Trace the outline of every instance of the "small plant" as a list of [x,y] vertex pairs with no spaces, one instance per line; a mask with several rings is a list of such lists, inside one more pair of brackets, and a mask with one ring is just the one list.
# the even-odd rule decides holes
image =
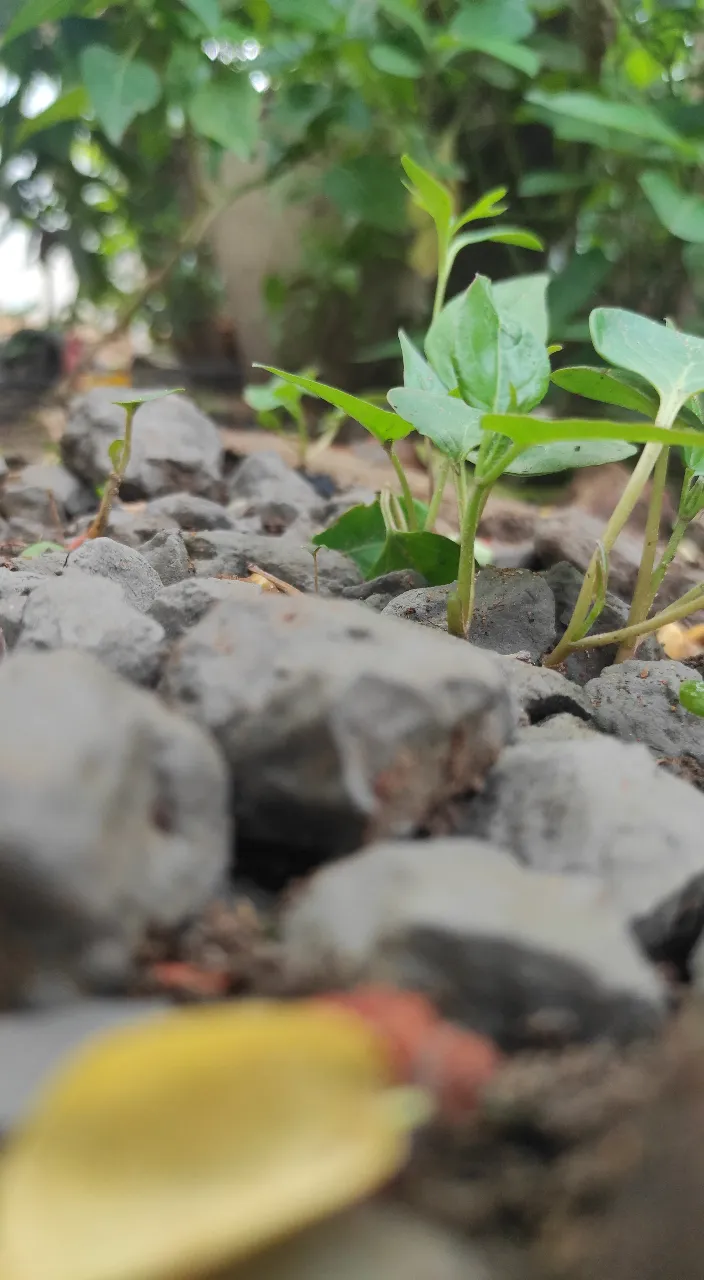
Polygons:
[[183,387],[177,389],[141,394],[130,393],[129,399],[113,401],[125,411],[125,426],[123,438],[114,439],[108,450],[112,468],[103,488],[99,509],[85,536],[85,540],[95,539],[104,535],[113,502],[118,493],[129,463],[131,455],[133,421],[138,408],[143,404],[183,391]]
[[[639,637],[704,606],[704,583],[654,618],[647,618],[651,605],[690,520],[704,507],[704,440],[698,396],[704,389],[704,341],[622,310],[602,308],[591,313],[591,334],[596,351],[614,368],[564,370],[552,376],[559,385],[602,402],[635,411],[651,422],[549,421],[532,415],[547,393],[551,378],[545,293],[548,276],[526,276],[496,284],[478,275],[468,289],[445,305],[444,294],[451,263],[462,246],[483,239],[508,239],[528,247],[540,247],[528,232],[506,227],[459,233],[469,221],[503,212],[495,191],[458,216],[448,190],[406,157],[403,163],[414,199],[434,220],[438,242],[438,278],[432,322],[425,339],[425,356],[400,332],[405,384],[387,393],[393,412],[305,377],[270,369],[277,377],[332,404],[364,425],[386,448],[399,478],[401,499],[383,495],[374,506],[354,508],[315,541],[348,552],[369,576],[408,564],[424,573],[431,583],[457,583],[448,600],[448,628],[454,634],[468,636],[473,612],[478,524],[492,488],[503,474],[536,476],[630,457],[641,442],[645,446],[589,565],[570,625],[546,664],[558,665],[573,648],[618,642],[620,660],[631,655]],[[605,604],[610,552],[652,473],[654,477],[644,550],[627,626],[615,633],[589,635]],[[435,489],[429,507],[419,511],[393,444],[414,428],[431,442],[437,456]],[[671,445],[683,445],[686,468],[678,519],[667,548],[655,563],[669,449]],[[460,549],[432,532],[449,473],[453,473],[457,490],[460,531]]]
[[[321,424],[322,430],[315,444],[311,445],[308,422],[302,402],[304,394],[303,390],[280,377],[274,375],[266,384],[251,384],[246,387],[243,394],[244,401],[255,411],[259,427],[286,435],[286,415],[295,423],[298,442],[298,466],[304,471],[309,462],[332,443],[345,416],[339,409],[334,409],[324,417]],[[302,376],[313,377],[314,370],[305,370]]]

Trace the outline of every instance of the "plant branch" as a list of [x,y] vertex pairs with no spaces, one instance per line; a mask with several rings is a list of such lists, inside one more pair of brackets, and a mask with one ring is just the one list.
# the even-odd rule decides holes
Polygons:
[[600,543],[600,547],[595,550],[587,570],[568,626],[561,640],[551,654],[544,661],[545,666],[554,667],[564,661],[574,644],[574,640],[587,618],[594,600],[594,589],[601,554],[608,556],[635,506],[648,480],[663,447],[659,444],[652,443],[646,445],[617,505],[608,522]]
[[[629,613],[627,627],[639,624],[646,618],[653,600],[652,582],[654,573],[654,565],[659,535],[669,459],[669,448],[663,447],[654,469],[651,497],[648,510],[643,551]],[[620,647],[615,659],[616,664],[626,660],[634,655],[636,646],[630,642]]]
[[457,583],[457,593],[461,608],[462,633],[468,638],[473,613],[476,573],[474,547],[477,530],[490,490],[489,486],[475,485],[466,507],[461,529],[460,556]]
[[412,493],[404,468],[391,443],[387,449],[388,455],[396,472],[400,484],[407,513],[408,527],[410,531],[418,531],[418,520]]
[[659,629],[669,623],[677,621],[704,607],[704,585],[700,584],[667,609],[656,615],[639,623],[614,631],[586,637],[572,643],[571,649],[582,649],[601,646],[636,639]]
[[438,469],[434,487],[424,525],[425,530],[432,531],[436,522],[446,486],[451,466],[451,458],[442,456]]

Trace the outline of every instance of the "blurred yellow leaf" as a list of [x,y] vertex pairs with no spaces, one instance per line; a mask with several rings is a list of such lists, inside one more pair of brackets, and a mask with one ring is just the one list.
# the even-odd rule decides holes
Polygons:
[[191,1009],[118,1031],[92,1043],[54,1080],[23,1130],[11,1141],[0,1163],[0,1274],[4,1280],[193,1280],[247,1256],[365,1196],[392,1176],[406,1159],[408,1113],[391,1104],[390,1070],[376,1035],[353,1014],[316,1005],[253,1002]]
[[677,621],[658,629],[657,638],[669,658],[680,660],[701,656],[704,652],[704,625],[701,624],[688,628]]

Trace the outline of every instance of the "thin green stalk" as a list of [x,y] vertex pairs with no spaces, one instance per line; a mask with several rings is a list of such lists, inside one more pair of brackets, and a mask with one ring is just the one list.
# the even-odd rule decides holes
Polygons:
[[690,592],[673,605],[655,616],[628,627],[594,636],[588,636],[572,644],[571,649],[583,649],[617,643],[638,638],[657,630],[666,625],[684,618],[704,607],[704,589],[700,583],[695,590],[699,592],[698,596]]
[[466,507],[461,529],[460,557],[458,570],[457,591],[461,607],[462,632],[468,638],[473,611],[476,573],[474,550],[476,534],[483,510],[491,490],[486,486],[475,485]]
[[435,525],[444,494],[451,466],[451,459],[447,457],[442,457],[440,462],[434,487],[424,525],[424,529],[432,531]]
[[293,413],[296,424],[298,435],[298,461],[300,469],[305,470],[306,466],[308,450],[308,435],[306,419],[302,408],[299,404]]
[[661,585],[668,567],[674,558],[681,542],[691,522],[680,517],[676,521],[670,538],[659,563],[653,573],[651,584],[651,598],[654,599]]
[[105,484],[99,509],[86,535],[87,539],[95,539],[104,535],[112,505],[119,491],[120,485],[128,466],[131,455],[133,421],[138,405],[130,405],[125,410],[125,429],[122,449],[118,466],[114,466]]
[[564,661],[573,646],[574,641],[588,616],[593,603],[594,589],[600,557],[603,553],[608,557],[643,491],[663,447],[659,444],[651,443],[645,446],[602,536],[600,547],[595,550],[587,570],[568,626],[561,640],[551,654],[544,661],[544,666],[555,667]]
[[433,320],[437,317],[443,306],[452,263],[449,254],[449,245],[442,238],[438,237],[438,268],[432,315]]
[[[669,458],[669,448],[663,447],[654,469],[651,496],[648,510],[643,551],[626,627],[636,625],[645,620],[653,601],[652,583],[657,545],[659,537]],[[620,646],[615,659],[616,664],[629,659],[634,655],[637,645],[627,642]]]
[[394,449],[393,445],[390,445],[387,451],[396,472],[401,488],[408,519],[408,527],[410,531],[418,531],[418,521],[412,493],[404,468]]

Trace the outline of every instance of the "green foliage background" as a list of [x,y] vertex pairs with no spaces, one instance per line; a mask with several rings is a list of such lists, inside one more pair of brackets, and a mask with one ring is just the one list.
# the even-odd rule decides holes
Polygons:
[[[270,280],[267,300],[283,331],[292,315],[298,330],[330,334],[344,320],[341,340],[357,360],[384,354],[400,320],[418,331],[426,323],[432,297],[424,288],[408,291],[408,269],[430,282],[435,266],[427,223],[405,196],[397,158],[404,150],[455,187],[461,204],[496,186],[508,186],[512,213],[546,241],[551,340],[583,340],[590,307],[606,303],[675,319],[691,331],[704,331],[700,317],[704,286],[704,102],[701,89],[704,57],[704,0],[128,0],[110,5],[90,0],[7,0],[0,16],[6,101],[0,117],[0,203],[33,230],[42,256],[58,243],[68,247],[78,271],[83,297],[98,301],[119,299],[120,264],[126,253],[138,253],[149,271],[158,271],[192,219],[222,196],[221,164],[225,153],[260,159],[268,175],[290,174],[289,192],[319,209],[297,278]],[[142,307],[157,333],[171,336],[211,311],[219,285],[206,242],[185,247],[169,277]],[[453,272],[450,293],[464,286],[478,269],[495,279],[541,268],[539,260],[516,245],[483,245],[464,251]],[[37,119],[26,117],[27,89],[38,76],[48,76],[59,90],[57,101]],[[378,282],[384,275],[396,282],[396,310],[380,316]]]

